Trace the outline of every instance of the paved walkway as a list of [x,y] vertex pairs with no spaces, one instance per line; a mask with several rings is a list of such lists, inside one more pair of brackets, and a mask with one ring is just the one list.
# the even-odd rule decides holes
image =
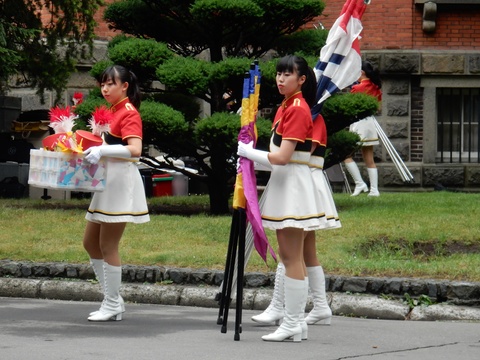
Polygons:
[[238,341],[234,341],[234,311],[231,312],[226,334],[220,332],[220,326],[216,324],[218,310],[212,308],[147,304],[127,304],[123,320],[118,322],[92,323],[86,320],[87,314],[98,307],[98,303],[86,302],[0,297],[0,359],[5,360],[35,360],[39,359],[58,360],[94,360],[113,359],[120,360],[181,359],[210,360],[214,359],[237,360],[259,359],[266,360],[293,359],[303,360],[376,359],[420,359],[425,360],[478,359],[480,352],[480,323],[441,321],[442,322],[416,321],[379,320],[334,316],[331,326],[310,325],[308,340],[297,343],[286,342],[274,343],[261,341],[261,336],[274,331],[276,327],[260,327],[253,323],[249,318],[258,311],[248,310],[243,311],[243,330]]

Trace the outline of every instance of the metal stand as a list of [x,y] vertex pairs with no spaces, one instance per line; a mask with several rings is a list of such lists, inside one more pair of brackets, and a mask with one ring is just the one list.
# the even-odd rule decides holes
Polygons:
[[331,192],[333,192],[332,184],[337,183],[342,185],[342,192],[350,194],[352,193],[350,185],[347,177],[344,171],[341,163],[339,163],[334,165],[323,171],[328,181],[327,182],[330,187]]
[[[243,284],[245,261],[245,248],[246,226],[246,214],[245,209],[239,208],[234,210],[232,218],[231,228],[225,268],[222,289],[219,298],[220,304],[219,313],[217,321],[217,325],[222,325],[221,332],[226,334],[227,330],[228,314],[231,301],[233,283],[236,282],[236,312],[234,340],[239,342],[242,329],[241,324],[242,318]],[[233,278],[236,271],[236,279]]]
[[44,201],[45,200],[51,199],[51,196],[48,195],[48,191],[47,189],[43,189],[43,196],[41,197]]

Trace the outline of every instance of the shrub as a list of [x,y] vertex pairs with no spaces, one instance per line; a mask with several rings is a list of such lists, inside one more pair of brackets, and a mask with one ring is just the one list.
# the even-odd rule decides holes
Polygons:
[[165,104],[180,112],[184,115],[185,119],[188,123],[192,123],[196,119],[198,118],[200,111],[200,106],[197,100],[191,96],[188,96],[183,94],[171,92],[160,92],[156,93],[148,93],[144,95],[144,100],[157,102]]
[[211,63],[191,58],[178,57],[166,61],[156,69],[156,74],[160,82],[167,86],[171,90],[180,92],[196,96],[202,96],[208,87],[209,69]]
[[323,106],[322,111],[326,124],[328,133],[332,134],[339,130],[347,127],[351,124],[370,115],[374,115],[378,110],[379,105],[375,97],[362,93],[338,93],[326,100]]
[[360,148],[359,140],[361,140],[359,134],[343,129],[329,136],[327,142],[328,146],[326,151],[324,168],[325,170],[334,165],[339,163],[343,161],[352,154]]
[[187,136],[188,130],[188,126],[182,113],[164,104],[151,101],[143,101],[139,109],[143,122],[143,137],[144,143],[148,144],[157,145],[161,144],[160,148],[165,151],[171,151],[173,156],[175,153],[176,144],[190,137]]
[[304,57],[308,55],[317,54],[317,60],[321,49],[325,44],[328,34],[328,30],[310,29],[305,29],[279,38],[273,46],[280,56],[284,56],[290,54],[297,54]]
[[171,50],[169,50],[166,44],[158,42],[152,39],[145,39],[132,38],[120,42],[115,46],[108,49],[109,57],[113,63],[125,66],[135,73],[141,83],[149,83],[156,79],[155,72],[158,66],[159,66],[166,61],[173,58],[174,54]]

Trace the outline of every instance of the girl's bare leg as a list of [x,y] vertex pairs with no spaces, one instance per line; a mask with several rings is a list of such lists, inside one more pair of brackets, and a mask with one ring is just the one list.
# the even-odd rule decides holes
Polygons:
[[277,239],[279,246],[279,253],[286,270],[286,276],[298,280],[304,280],[306,274],[305,274],[303,257],[304,233],[303,229],[293,228],[285,228],[277,231]]

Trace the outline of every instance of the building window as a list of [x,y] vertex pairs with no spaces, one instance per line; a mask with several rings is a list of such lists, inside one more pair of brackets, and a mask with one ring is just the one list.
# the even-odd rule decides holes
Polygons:
[[479,130],[480,118],[480,90],[477,88],[437,88],[437,156],[440,163],[480,163],[480,157],[479,140],[480,136]]

